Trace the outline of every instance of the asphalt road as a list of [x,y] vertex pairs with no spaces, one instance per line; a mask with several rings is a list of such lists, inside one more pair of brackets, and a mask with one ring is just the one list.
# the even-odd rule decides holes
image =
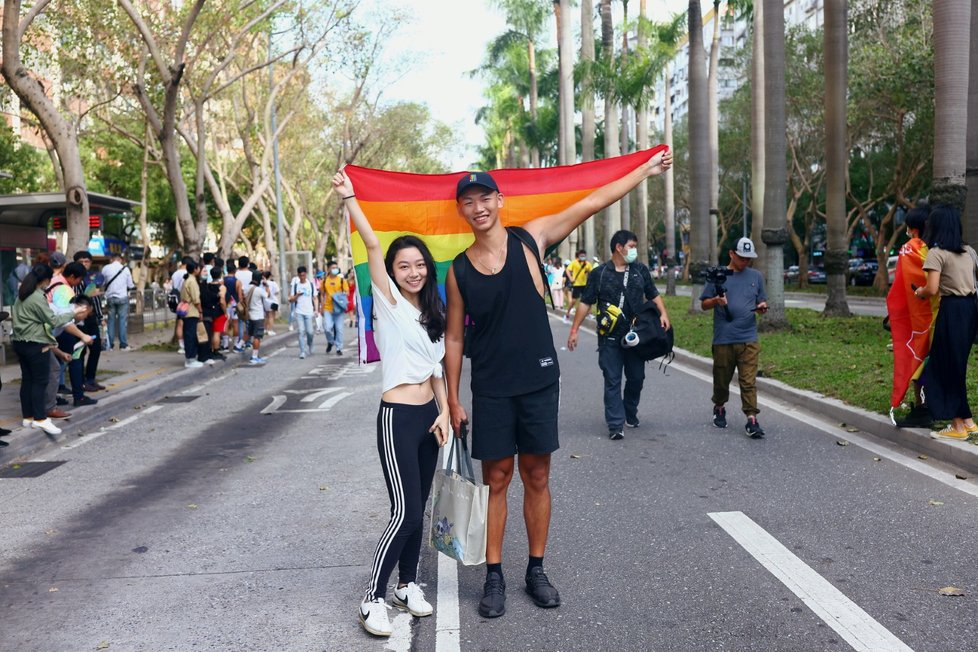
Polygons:
[[[578,352],[559,351],[562,372],[561,447],[553,460],[554,517],[545,565],[564,602],[558,609],[538,610],[521,590],[526,551],[518,479],[510,491],[510,519],[504,558],[509,598],[506,616],[486,621],[476,614],[485,568],[453,566],[425,547],[419,578],[438,613],[422,620],[392,611],[396,635],[386,642],[363,633],[356,618],[372,554],[389,509],[374,443],[380,372],[322,352],[299,362],[294,348],[285,349],[263,367],[235,369],[206,386],[173,387],[191,401],[146,405],[107,428],[45,452],[43,458],[66,463],[35,479],[0,479],[0,651],[226,650],[230,651],[467,650],[975,650],[978,570],[974,562],[978,485],[953,479],[953,470],[924,465],[912,455],[837,445],[846,433],[797,407],[763,404],[760,418],[769,436],[760,442],[744,437],[735,397],[727,431],[711,427],[709,380],[673,366],[665,375],[650,365],[641,410],[642,425],[617,443],[606,439],[601,407],[601,384],[592,337],[584,335]],[[962,597],[939,596],[938,589],[952,585],[965,590]],[[553,321],[558,344],[568,327]]]

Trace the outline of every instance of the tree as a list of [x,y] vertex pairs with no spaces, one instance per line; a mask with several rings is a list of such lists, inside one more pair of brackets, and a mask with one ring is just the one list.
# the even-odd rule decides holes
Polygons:
[[4,174],[0,179],[0,194],[28,193],[40,191],[50,183],[43,176],[44,161],[43,156],[36,150],[22,143],[18,137],[5,121],[0,118],[0,169]]
[[788,324],[785,314],[783,275],[783,246],[788,240],[785,218],[786,200],[786,184],[785,57],[785,37],[783,0],[762,0],[764,16],[764,64],[765,156],[764,227],[761,240],[768,246],[764,263],[769,309],[762,322],[766,328],[787,328]]
[[[699,0],[690,0],[688,12],[689,38],[689,67],[688,80],[689,98],[688,102],[689,176],[690,252],[689,256],[690,277],[694,284],[702,283],[702,274],[710,264],[710,247],[709,182],[710,159],[709,152],[706,64],[703,38],[701,6]],[[691,310],[697,310],[698,294],[695,290],[692,294]]]
[[846,297],[846,261],[848,257],[846,212],[845,171],[848,162],[846,109],[848,80],[848,21],[847,0],[824,0],[824,76],[825,154],[827,249],[825,256],[825,266],[827,277],[827,297],[824,314],[835,316],[848,316],[850,313]]
[[[26,69],[21,58],[21,50],[25,44],[25,35],[39,15],[49,6],[51,0],[37,0],[23,16],[21,0],[4,0],[2,33],[2,62],[0,72],[6,82],[27,109],[36,116],[45,135],[51,141],[60,171],[59,178],[66,199],[67,241],[67,251],[72,252],[87,249],[89,238],[89,208],[86,184],[79,151],[77,121],[67,118],[48,95],[42,82],[36,74]],[[27,43],[37,45],[28,38]]]
[[[605,88],[604,97],[604,158],[610,158],[620,155],[619,115],[614,95],[609,89]],[[601,32],[602,36],[600,60],[603,67],[608,70],[613,69],[615,64],[614,41],[614,28],[611,7],[611,0],[601,0],[600,8],[601,18]],[[616,202],[605,209],[603,236],[599,246],[601,255],[609,251],[609,244],[611,236],[617,231],[621,229],[621,202]]]
[[966,138],[968,126],[968,104],[969,60],[963,53],[970,53],[970,40],[975,37],[970,33],[972,4],[969,0],[944,0],[934,3],[933,12],[934,73],[935,83],[935,119],[932,202],[936,204],[951,204],[963,210],[965,200]]
[[[581,134],[581,162],[593,161],[595,157],[595,144],[596,124],[594,104],[594,93],[583,84],[579,93],[582,117]],[[581,69],[586,70],[593,63],[595,55],[594,27],[594,8],[592,0],[581,0]],[[593,219],[588,219],[583,226],[583,247],[592,255],[596,254],[595,225]]]
[[978,10],[973,3],[971,11],[969,84],[968,99],[968,123],[967,128],[966,179],[967,191],[965,211],[965,237],[972,242],[978,241],[978,35]]
[[[574,55],[571,23],[570,0],[554,0],[553,6],[555,11],[557,22],[558,58],[559,82],[558,86],[559,126],[559,149],[558,164],[563,165],[571,165],[576,162],[576,141],[574,125]],[[570,259],[573,250],[577,249],[578,234],[575,230],[561,245],[559,251],[562,259]]]
[[709,59],[709,66],[707,90],[709,137],[709,167],[710,255],[710,264],[717,264],[718,258],[718,231],[720,180],[719,153],[719,115],[718,96],[720,37],[721,24],[720,19],[720,0],[713,0],[713,31]]

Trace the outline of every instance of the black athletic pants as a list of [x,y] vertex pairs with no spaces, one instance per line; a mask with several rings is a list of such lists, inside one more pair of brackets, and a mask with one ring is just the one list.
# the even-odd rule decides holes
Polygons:
[[377,441],[381,464],[391,503],[391,518],[379,542],[374,556],[369,583],[365,599],[386,598],[387,585],[394,566],[398,564],[400,584],[415,581],[423,537],[424,510],[430,492],[439,449],[435,435],[428,431],[439,414],[434,400],[424,405],[415,405],[381,402],[377,423]]

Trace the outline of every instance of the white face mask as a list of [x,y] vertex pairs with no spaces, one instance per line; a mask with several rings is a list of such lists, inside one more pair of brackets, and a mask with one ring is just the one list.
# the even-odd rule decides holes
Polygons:
[[637,248],[631,248],[627,249],[624,255],[624,259],[626,263],[632,263],[636,260],[638,255]]
[[340,270],[337,268],[332,270],[331,271],[332,275],[336,276],[340,274]]

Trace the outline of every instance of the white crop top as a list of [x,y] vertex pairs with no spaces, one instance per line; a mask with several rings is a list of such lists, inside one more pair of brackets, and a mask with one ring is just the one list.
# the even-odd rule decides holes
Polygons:
[[372,283],[373,303],[375,314],[375,340],[380,355],[382,367],[382,393],[401,384],[419,384],[434,376],[439,379],[443,376],[442,365],[445,351],[443,338],[433,343],[424,327],[420,323],[421,312],[403,297],[394,280],[388,277],[390,294],[395,301],[393,306],[376,285]]

